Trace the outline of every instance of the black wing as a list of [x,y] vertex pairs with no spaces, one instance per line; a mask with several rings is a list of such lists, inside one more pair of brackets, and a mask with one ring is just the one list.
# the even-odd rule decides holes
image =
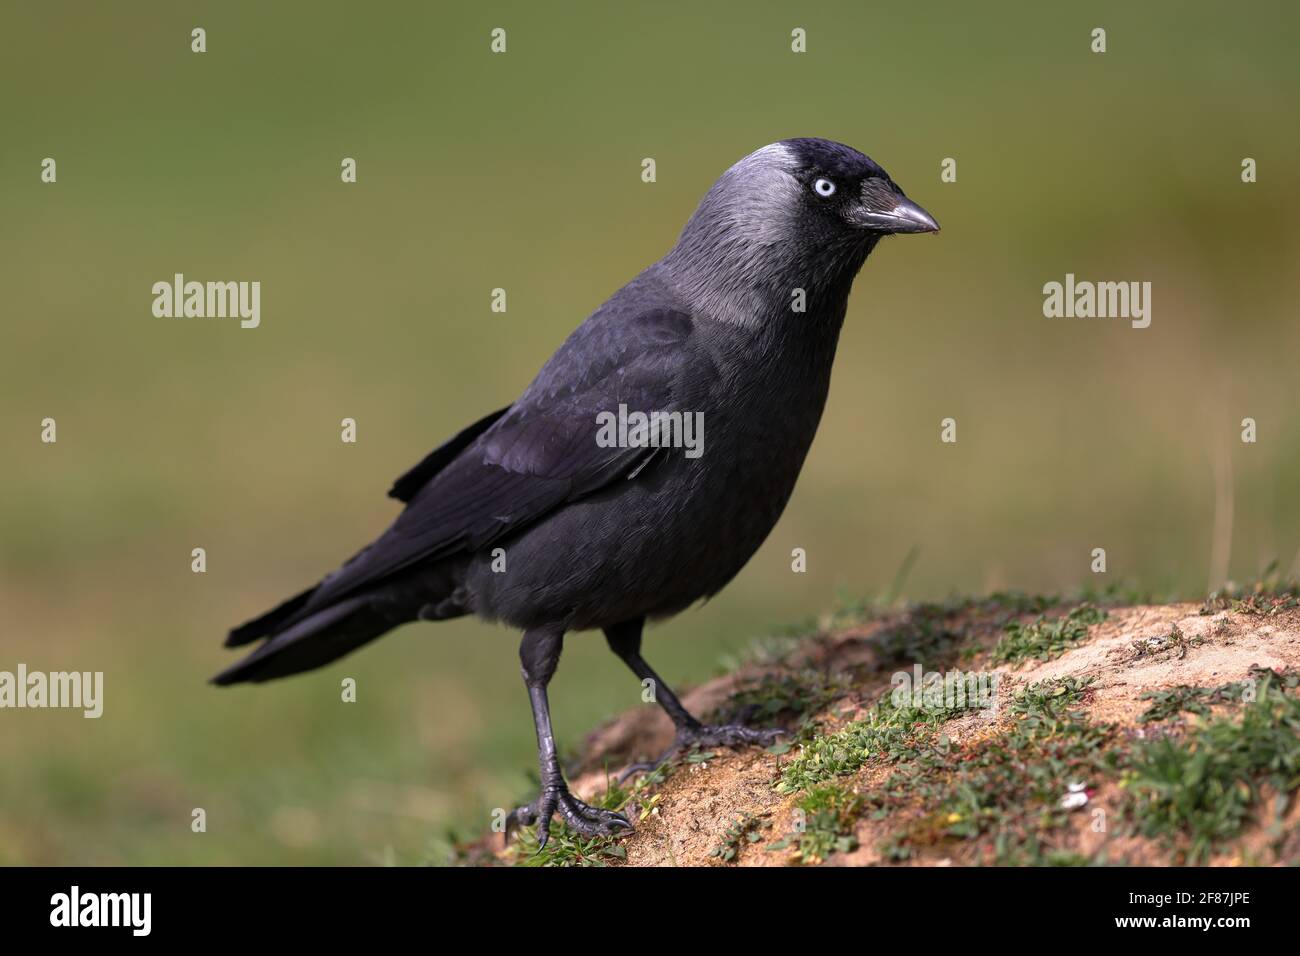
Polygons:
[[452,461],[511,408],[507,406],[493,412],[466,428],[430,453],[416,465],[398,478],[388,492],[388,496],[403,502],[409,502],[418,490]]
[[[415,564],[477,550],[521,530],[553,510],[637,472],[654,448],[601,447],[597,441],[598,415],[626,405],[629,411],[688,411],[684,404],[716,373],[695,340],[692,320],[685,312],[664,308],[629,313],[613,303],[578,328],[555,354],[521,398],[453,453],[441,454],[466,436],[464,431],[399,480],[394,489],[410,503],[387,532],[338,570],[325,578],[299,613],[308,614]],[[415,478],[423,470],[432,477],[416,488]]]

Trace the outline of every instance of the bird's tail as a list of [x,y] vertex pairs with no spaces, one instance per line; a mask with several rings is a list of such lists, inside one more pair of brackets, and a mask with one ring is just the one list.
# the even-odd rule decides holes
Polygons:
[[390,614],[381,613],[364,597],[354,597],[321,609],[293,623],[276,633],[279,628],[301,610],[311,591],[295,597],[267,614],[232,631],[226,642],[228,647],[243,644],[262,636],[269,636],[268,640],[246,657],[212,678],[213,684],[226,685],[244,682],[260,682],[293,674],[323,666],[391,630],[397,623]]
[[223,645],[227,647],[235,647],[249,643],[257,639],[274,635],[276,631],[285,627],[303,608],[316,591],[317,587],[312,587],[285,601],[270,611],[231,630]]
[[414,620],[443,620],[469,613],[457,590],[464,570],[464,562],[451,562],[412,569],[408,574],[378,583],[370,590],[338,598],[324,590],[333,577],[285,601],[268,612],[230,631],[224,644],[232,648],[265,638],[263,643],[238,662],[211,679],[217,685],[264,681],[322,667],[401,625]]

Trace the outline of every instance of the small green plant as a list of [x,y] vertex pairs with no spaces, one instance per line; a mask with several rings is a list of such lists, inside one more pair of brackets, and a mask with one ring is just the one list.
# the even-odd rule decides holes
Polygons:
[[1212,706],[1239,703],[1246,699],[1247,690],[1252,681],[1241,681],[1227,684],[1213,688],[1183,685],[1143,694],[1140,699],[1152,702],[1145,712],[1136,719],[1141,724],[1162,722],[1186,713],[1202,717],[1210,716]]
[[1061,617],[1051,620],[1041,616],[1027,626],[1015,621],[1007,624],[992,654],[993,661],[999,663],[1018,663],[1031,659],[1046,661],[1054,658],[1081,642],[1087,637],[1089,627],[1105,619],[1107,612],[1090,604],[1082,604]]
[[1179,660],[1185,658],[1189,649],[1205,643],[1205,639],[1199,636],[1190,637],[1174,622],[1169,633],[1146,638],[1141,638],[1132,642],[1132,659],[1152,658],[1166,659],[1176,654]]
[[1086,699],[1088,690],[1096,678],[1090,676],[1085,678],[1067,677],[1053,678],[1031,684],[1016,691],[1013,696],[1011,705],[1012,713],[1023,717],[1032,728],[1039,725],[1054,726],[1064,721],[1078,719],[1078,714],[1071,710]]
[[921,811],[903,822],[882,844],[882,852],[892,860],[909,859],[922,849],[948,841],[973,839],[987,833],[996,833],[990,861],[1001,864],[1052,863],[1051,833],[1065,826],[1071,812],[1062,805],[1062,797],[1074,787],[1108,772],[1104,746],[1110,735],[1108,728],[1094,727],[1057,706],[1072,693],[1040,688],[1041,694],[1032,695],[1020,705],[1034,713],[1005,734],[979,742],[968,748],[934,752],[928,760],[907,762],[867,798],[876,818],[883,819],[901,811]]
[[1181,685],[1164,690],[1145,693],[1140,699],[1153,701],[1146,711],[1138,717],[1138,722],[1143,724],[1167,721],[1186,712],[1199,717],[1209,717],[1213,706],[1232,705],[1248,702],[1257,696],[1261,684],[1267,681],[1269,686],[1284,691],[1294,691],[1300,683],[1300,673],[1288,670],[1277,672],[1252,664],[1245,680],[1228,683],[1215,688]]
[[1294,583],[1271,591],[1263,591],[1251,594],[1233,603],[1233,610],[1238,613],[1263,616],[1272,616],[1300,606],[1300,585]]
[[1184,741],[1162,736],[1134,750],[1124,783],[1130,797],[1128,810],[1140,834],[1160,838],[1174,846],[1186,840],[1185,856],[1192,864],[1206,861],[1220,841],[1235,837],[1249,818],[1265,784],[1281,794],[1290,795],[1300,784],[1300,700],[1286,692],[1286,679],[1265,671],[1255,699],[1242,707],[1239,720],[1226,717],[1204,722]]
[[794,793],[840,776],[856,773],[874,756],[893,762],[906,757],[918,757],[922,751],[940,743],[938,730],[945,721],[977,706],[972,700],[969,707],[954,706],[922,709],[909,705],[897,708],[887,694],[860,719],[847,724],[837,732],[814,738],[803,745],[795,757],[783,767],[776,788],[781,793]]
[[838,784],[823,784],[814,787],[796,801],[795,809],[799,823],[795,831],[782,840],[769,845],[766,849],[773,852],[793,848],[795,858],[800,864],[813,865],[821,863],[834,852],[849,852],[858,846],[854,831],[864,805],[862,796]]
[[768,813],[756,814],[745,812],[734,820],[724,833],[722,839],[710,852],[709,856],[723,863],[730,863],[735,861],[744,847],[763,840],[763,831],[771,828],[772,824]]
[[1278,561],[1274,560],[1265,569],[1257,582],[1242,586],[1231,582],[1208,596],[1200,611],[1202,615],[1213,614],[1223,610],[1231,610],[1237,613],[1264,616],[1272,616],[1300,606],[1300,582],[1284,579],[1280,572]]

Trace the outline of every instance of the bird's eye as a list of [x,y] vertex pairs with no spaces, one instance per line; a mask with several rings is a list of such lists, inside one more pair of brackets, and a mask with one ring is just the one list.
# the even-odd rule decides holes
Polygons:
[[818,178],[813,185],[814,191],[820,196],[824,198],[832,196],[836,192],[836,187],[834,183],[828,179],[824,178]]

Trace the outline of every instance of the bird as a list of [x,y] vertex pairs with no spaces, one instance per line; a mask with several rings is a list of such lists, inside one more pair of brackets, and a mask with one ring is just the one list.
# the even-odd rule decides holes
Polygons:
[[[555,815],[581,836],[616,834],[632,827],[625,815],[580,801],[565,781],[551,723],[548,690],[567,634],[597,629],[673,721],[676,736],[660,762],[691,747],[770,745],[779,732],[736,724],[708,726],[691,714],[641,655],[643,628],[715,595],[739,573],[772,530],[791,496],[827,401],[833,361],[854,278],[883,236],[938,232],[939,224],[864,153],[835,141],[805,136],[768,144],[737,161],[709,188],[668,253],[625,284],[571,333],[516,400],[465,427],[395,480],[388,494],[405,506],[386,531],[315,585],[227,634],[229,648],[262,641],[252,652],[211,679],[216,685],[262,682],[321,667],[409,621],[440,621],[470,615],[521,630],[520,665],[534,720],[540,783],[538,798],[512,811],[507,829],[535,823],[538,848],[546,846]],[[600,423],[619,410],[684,416],[703,425],[693,453],[630,428],[611,441]]]

